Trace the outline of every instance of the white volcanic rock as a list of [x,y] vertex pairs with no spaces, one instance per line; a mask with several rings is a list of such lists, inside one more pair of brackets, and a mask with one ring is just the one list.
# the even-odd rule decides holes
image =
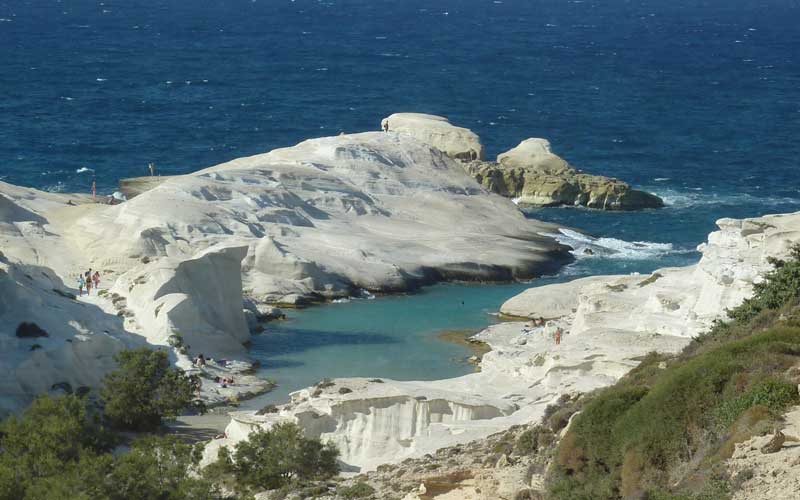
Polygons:
[[[785,257],[792,244],[800,241],[800,212],[739,221],[719,220],[720,231],[710,234],[708,243],[700,246],[703,257],[695,267],[661,269],[649,276],[601,276],[530,289],[504,305],[501,311],[509,315],[554,318],[546,328],[533,328],[524,323],[510,322],[492,326],[475,336],[493,348],[482,359],[480,372],[452,379],[425,382],[375,381],[364,379],[340,379],[293,393],[291,402],[270,413],[258,416],[252,412],[233,413],[225,439],[213,441],[206,450],[206,460],[212,460],[220,446],[234,446],[256,427],[269,427],[279,421],[295,421],[311,436],[334,442],[342,451],[341,460],[355,470],[370,470],[381,464],[424,455],[442,447],[478,439],[518,424],[537,422],[547,407],[565,393],[585,392],[612,384],[638,364],[642,356],[652,351],[677,353],[695,336],[752,293],[752,284],[770,268],[767,257]],[[565,334],[557,346],[552,335],[559,326]]]
[[[165,178],[131,200],[115,206],[91,203],[89,196],[53,194],[0,183],[0,288],[0,368],[9,375],[0,382],[0,411],[17,409],[29,398],[60,382],[96,388],[113,364],[112,357],[117,350],[147,343],[167,347],[173,335],[180,335],[189,352],[172,351],[173,360],[182,368],[191,369],[189,357],[202,352],[208,357],[247,360],[244,344],[249,339],[243,288],[252,314],[258,316],[266,303],[302,304],[312,300],[357,294],[363,289],[386,291],[407,290],[442,279],[484,280],[527,278],[552,271],[571,258],[566,248],[541,232],[553,232],[553,226],[526,219],[510,201],[484,191],[452,158],[408,135],[378,132],[308,140],[294,147],[237,160],[188,175]],[[215,403],[242,393],[259,392],[259,382],[239,383],[247,367],[236,362],[237,383],[233,388],[203,387]],[[72,299],[78,274],[90,268],[101,271],[103,294]],[[50,334],[42,339],[17,339],[16,330],[21,322],[34,322]]]
[[381,125],[382,129],[389,132],[395,132],[410,135],[425,143],[430,144],[451,157],[462,160],[484,160],[484,148],[478,135],[468,129],[452,125],[447,118],[439,116],[419,113],[395,113],[382,120]]
[[528,220],[508,201],[483,191],[453,159],[407,135],[376,132],[308,140],[294,147],[236,160],[192,174],[173,177],[130,201],[80,221],[85,232],[94,236],[87,249],[103,267],[110,254],[119,267],[137,266],[141,257],[186,259],[211,245],[246,246],[248,250],[242,265],[245,292],[259,302],[294,303],[318,297],[338,297],[357,293],[359,289],[382,291],[406,290],[438,280],[455,278],[481,280],[527,278],[554,269],[568,258],[564,248],[538,233],[553,226]]
[[521,142],[520,144],[508,151],[500,154],[497,158],[497,163],[506,167],[532,168],[539,172],[546,174],[557,175],[565,173],[571,169],[570,165],[563,159],[552,152],[550,141],[540,138],[530,138]]
[[732,500],[773,500],[797,498],[800,487],[800,477],[797,470],[800,465],[800,446],[795,442],[800,436],[800,407],[793,407],[784,416],[784,426],[781,430],[787,439],[777,452],[771,453],[764,453],[760,450],[773,439],[773,434],[754,437],[747,441],[736,444],[732,457],[726,461],[727,470],[731,477],[740,484],[732,494]]
[[[706,330],[727,309],[735,307],[752,294],[752,287],[771,266],[767,260],[770,256],[786,256],[792,244],[800,241],[800,214],[795,213],[740,220],[724,219],[717,221],[720,230],[710,234],[707,242],[697,248],[703,254],[698,264],[690,267],[660,269],[648,276],[596,276],[567,283],[530,289],[502,304],[501,314],[534,318],[541,316],[569,318],[571,334],[578,334],[605,328],[636,332],[654,332],[664,335],[692,337]],[[550,316],[545,313],[550,304],[556,306]]]
[[151,344],[168,345],[170,335],[180,335],[193,352],[212,353],[218,356],[233,356],[246,357],[243,344],[249,340],[249,331],[242,312],[241,291],[241,262],[247,250],[246,246],[234,247],[208,248],[189,259],[181,261],[174,258],[158,259],[142,267],[128,272],[119,277],[111,291],[122,297],[126,297],[124,306],[137,312],[133,320],[136,324],[134,329],[143,333]]

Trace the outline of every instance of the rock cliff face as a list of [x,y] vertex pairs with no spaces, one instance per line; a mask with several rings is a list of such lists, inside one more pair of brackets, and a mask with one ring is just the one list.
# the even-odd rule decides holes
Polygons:
[[663,207],[663,201],[655,195],[634,189],[626,183],[616,179],[582,173],[553,153],[548,140],[535,138],[526,139],[513,149],[499,155],[496,162],[484,161],[484,150],[478,136],[470,130],[452,125],[447,119],[439,116],[411,113],[397,113],[385,118],[381,124],[384,131],[412,136],[463,162],[463,168],[483,186],[493,192],[513,199],[521,205],[540,206],[568,205],[607,210],[632,210]]
[[[452,379],[426,382],[403,382],[388,380],[340,379],[294,393],[290,403],[264,415],[233,413],[227,439],[214,441],[208,448],[206,457],[216,456],[216,448],[237,443],[257,426],[269,426],[278,421],[295,421],[311,435],[331,440],[341,446],[343,462],[360,470],[371,470],[381,463],[419,457],[443,447],[482,438],[515,425],[540,421],[546,407],[565,394],[581,393],[612,384],[638,364],[638,358],[652,351],[675,353],[717,319],[752,293],[752,287],[770,267],[768,257],[785,257],[792,244],[800,240],[800,213],[741,220],[722,219],[718,223],[720,230],[710,235],[707,243],[698,247],[704,256],[696,266],[661,269],[651,275],[597,276],[568,283],[532,288],[504,304],[500,312],[519,317],[542,317],[551,319],[547,328],[535,328],[523,322],[508,322],[489,327],[474,338],[493,347],[481,360],[481,372]],[[553,335],[558,327],[564,332],[558,345]]]
[[549,142],[545,139],[529,138],[510,151],[498,155],[497,162],[470,162],[464,166],[474,178],[489,190],[514,199],[519,205],[545,206],[566,205],[608,210],[632,210],[663,207],[663,201],[655,195],[634,189],[624,182],[606,177],[581,173],[551,151]]
[[[510,201],[487,192],[465,173],[457,161],[409,135],[375,132],[305,141],[299,145],[219,165],[189,175],[161,178],[128,202],[113,206],[93,203],[89,196],[51,194],[0,183],[0,330],[0,368],[9,375],[0,380],[0,412],[17,408],[32,396],[60,382],[97,388],[118,349],[147,343],[167,347],[179,335],[189,352],[173,351],[173,361],[188,369],[191,354],[247,360],[245,344],[250,336],[244,310],[247,306],[252,323],[266,303],[295,305],[357,293],[363,289],[385,292],[407,290],[442,279],[503,280],[531,277],[554,270],[572,259],[567,248],[541,233],[554,231],[556,227],[526,219]],[[76,277],[90,268],[101,271],[103,292],[77,298]],[[34,323],[49,335],[41,338],[20,338],[15,333],[21,323]]]

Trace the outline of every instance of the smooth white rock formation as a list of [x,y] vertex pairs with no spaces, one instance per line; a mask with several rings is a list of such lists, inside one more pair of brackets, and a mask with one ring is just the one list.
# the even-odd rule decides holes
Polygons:
[[512,149],[498,155],[497,161],[501,166],[523,168],[534,166],[537,171],[542,173],[558,175],[568,171],[571,167],[566,161],[552,152],[550,141],[540,138],[528,138]]
[[[493,325],[474,337],[493,347],[482,359],[480,372],[452,379],[425,382],[373,381],[366,379],[342,379],[293,393],[291,402],[278,408],[277,412],[257,415],[252,412],[233,413],[225,439],[213,441],[206,449],[206,462],[213,459],[219,446],[233,446],[257,427],[268,427],[279,421],[297,422],[310,436],[333,441],[342,451],[341,459],[349,470],[370,470],[381,464],[430,453],[442,447],[478,439],[517,424],[536,422],[544,413],[545,408],[565,393],[584,392],[612,384],[638,364],[640,357],[652,351],[677,353],[695,336],[752,293],[752,285],[771,268],[766,258],[786,256],[791,245],[800,241],[800,212],[737,221],[725,218],[718,222],[720,229],[698,248],[704,255],[696,266],[661,269],[651,275],[598,276],[567,283],[533,288],[507,302],[500,311],[509,315],[554,318],[546,328],[534,329],[522,321]],[[559,326],[565,332],[560,345],[556,345],[553,334]]]
[[484,148],[478,135],[468,129],[452,125],[447,118],[439,116],[419,113],[395,113],[382,120],[381,127],[384,131],[409,135],[435,147],[450,156],[460,160],[483,160],[485,156]]
[[466,174],[456,161],[410,136],[375,132],[308,140],[296,146],[233,161],[189,175],[173,177],[128,202],[81,220],[82,228],[94,236],[87,248],[99,265],[106,266],[110,255],[121,268],[138,265],[140,260],[168,257],[184,260],[213,245],[248,247],[242,266],[245,293],[259,302],[290,303],[355,295],[361,288],[373,291],[402,291],[442,279],[486,280],[528,278],[555,269],[568,258],[565,248],[538,233],[554,226],[529,220],[509,201],[486,192]]
[[[248,361],[245,344],[260,317],[268,315],[267,304],[296,304],[375,291],[402,291],[444,279],[489,280],[527,278],[553,271],[571,259],[567,248],[541,233],[555,231],[552,225],[526,219],[510,201],[482,189],[451,157],[407,134],[376,132],[308,140],[296,146],[236,160],[191,174],[161,179],[131,200],[114,206],[94,203],[89,196],[53,194],[0,183],[0,289],[0,368],[9,375],[0,380],[0,412],[17,409],[34,395],[62,382],[96,388],[113,364],[112,355],[121,348],[149,344],[168,348],[178,335],[189,348],[185,355],[174,349],[171,356],[177,365],[191,370],[190,357],[202,353],[209,357]],[[223,389],[209,382],[202,392],[216,401],[238,394],[257,392],[263,381],[243,381],[242,364],[235,364],[237,385]],[[102,273],[102,294],[72,299],[78,274],[91,268]],[[51,336],[40,339],[17,339],[16,330],[21,322],[35,322]]]

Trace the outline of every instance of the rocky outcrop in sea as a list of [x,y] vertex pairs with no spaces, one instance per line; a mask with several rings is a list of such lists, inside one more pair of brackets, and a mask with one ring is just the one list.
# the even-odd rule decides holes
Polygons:
[[581,172],[551,151],[550,143],[546,139],[530,138],[523,141],[516,147],[498,156],[496,161],[485,161],[484,149],[477,134],[467,129],[452,125],[446,118],[415,113],[396,113],[382,120],[382,127],[389,132],[411,135],[436,147],[452,157],[461,161],[467,172],[483,186],[492,192],[514,199],[516,203],[525,206],[578,206],[606,210],[633,210],[663,207],[663,201],[656,195],[635,189],[621,180]]

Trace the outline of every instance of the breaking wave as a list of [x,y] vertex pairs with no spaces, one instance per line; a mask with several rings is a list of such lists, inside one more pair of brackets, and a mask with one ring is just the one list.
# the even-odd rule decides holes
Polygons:
[[700,189],[695,189],[690,192],[666,189],[655,189],[651,191],[661,197],[667,207],[676,208],[688,208],[696,206],[735,206],[748,205],[774,207],[789,205],[800,205],[800,197],[778,196],[755,196],[747,193],[725,194],[710,193],[704,192]]
[[661,243],[637,241],[631,242],[614,238],[603,237],[597,238],[565,228],[560,228],[558,233],[543,233],[544,235],[552,237],[559,242],[572,248],[571,253],[579,258],[600,257],[615,259],[636,260],[652,259],[670,254],[686,254],[696,251],[692,249],[678,248],[669,243]]

